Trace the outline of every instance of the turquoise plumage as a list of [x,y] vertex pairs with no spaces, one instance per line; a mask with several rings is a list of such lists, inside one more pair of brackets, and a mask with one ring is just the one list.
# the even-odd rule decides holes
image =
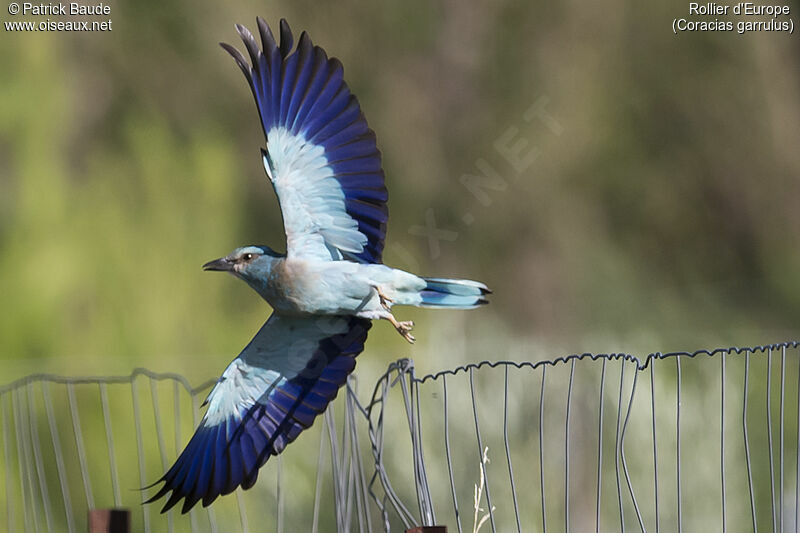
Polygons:
[[372,319],[387,319],[409,343],[413,324],[396,320],[391,310],[394,305],[457,309],[469,309],[487,303],[488,287],[476,281],[422,277],[381,264],[388,210],[380,153],[357,101],[343,80],[343,67],[302,33],[296,48],[289,26],[281,20],[279,44],[263,19],[257,19],[262,48],[246,28],[237,26],[251,61],[230,45],[222,44],[243,71],[253,92],[267,143],[262,155],[265,170],[279,199],[286,235],[286,254],[279,254],[264,246],[245,246],[203,266],[207,270],[225,271],[244,281],[269,303],[274,312],[252,340],[228,366],[206,401],[207,409],[201,423],[176,462],[155,485],[164,483],[148,503],[170,494],[162,513],[183,500],[184,514],[199,501],[206,507],[220,495],[254,485],[260,468],[271,455],[277,455],[323,412],[355,367],[355,357],[362,351]]

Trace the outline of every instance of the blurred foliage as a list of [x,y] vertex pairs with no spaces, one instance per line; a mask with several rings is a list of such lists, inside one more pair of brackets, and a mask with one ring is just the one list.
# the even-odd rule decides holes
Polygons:
[[[200,265],[248,242],[282,248],[281,217],[257,155],[263,139],[251,95],[238,69],[216,43],[237,43],[236,21],[252,27],[258,14],[275,24],[282,16],[344,62],[347,81],[360,100],[383,152],[391,210],[386,262],[424,274],[480,279],[496,290],[490,307],[469,314],[403,310],[399,314],[417,320],[419,344],[410,349],[388,326],[377,324],[359,367],[366,384],[394,358],[411,355],[424,372],[475,359],[512,357],[534,359],[584,350],[646,352],[770,342],[797,337],[800,320],[800,150],[800,50],[793,35],[671,34],[671,19],[686,12],[686,3],[651,4],[564,2],[341,2],[325,6],[308,0],[280,4],[146,1],[112,4],[112,33],[5,33],[0,44],[0,361],[6,380],[36,371],[94,374],[127,373],[134,366],[184,373],[194,384],[219,373],[267,317],[269,310],[243,283],[200,271]],[[532,164],[519,173],[497,147],[519,142],[539,153]],[[457,233],[434,254],[420,231],[430,211],[438,227]],[[461,183],[464,175],[479,175],[486,162],[500,179],[477,196]],[[544,97],[549,124],[525,114]]]
[[[667,24],[682,6],[637,7],[606,2],[601,5],[494,2],[466,6],[452,2],[327,6],[303,2],[285,6],[139,3],[112,5],[113,32],[101,34],[6,33],[0,57],[3,73],[0,130],[0,288],[5,300],[0,323],[0,352],[12,368],[21,361],[91,373],[121,371],[142,363],[171,371],[199,358],[198,378],[218,372],[220,360],[203,356],[235,353],[269,311],[243,284],[202,273],[198,265],[246,242],[283,246],[280,214],[256,154],[263,141],[251,96],[241,75],[215,42],[237,42],[233,22],[252,24],[257,13],[274,22],[282,16],[342,60],[383,150],[392,212],[386,262],[425,274],[461,276],[484,280],[496,291],[492,307],[456,319],[409,311],[422,325],[419,337],[436,336],[439,324],[456,321],[485,336],[530,338],[561,351],[650,350],[771,341],[794,336],[800,313],[799,180],[798,48],[783,35],[672,34]],[[480,162],[487,163],[503,186],[473,192],[462,184],[463,175],[482,175]],[[519,173],[498,147],[519,142],[539,154]],[[439,228],[457,232],[433,251],[421,231],[430,208]],[[390,360],[402,344],[378,326],[375,334]],[[541,102],[561,134],[525,112]],[[353,14],[371,24],[352,24]]]

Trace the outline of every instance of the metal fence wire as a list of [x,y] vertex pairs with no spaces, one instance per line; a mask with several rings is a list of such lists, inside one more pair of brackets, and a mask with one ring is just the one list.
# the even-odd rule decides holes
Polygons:
[[142,506],[141,487],[156,479],[178,454],[199,420],[199,406],[214,381],[192,388],[183,376],[136,370],[130,376],[74,378],[37,374],[0,387],[2,485],[0,495],[8,531],[85,531],[88,508],[125,507],[133,509],[133,531],[401,531],[419,525],[447,525],[450,531],[659,531],[661,527],[681,531],[798,531],[800,502],[800,354],[797,341],[763,346],[648,355],[643,358],[625,354],[575,355],[537,362],[485,361],[417,377],[412,360],[397,360],[371,388],[352,380],[320,420],[281,455],[263,466],[257,485],[182,515],[173,510],[161,516],[155,506]]

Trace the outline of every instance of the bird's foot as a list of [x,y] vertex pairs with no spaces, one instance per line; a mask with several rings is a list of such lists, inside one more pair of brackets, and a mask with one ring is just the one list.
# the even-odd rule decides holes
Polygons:
[[374,287],[377,293],[381,305],[386,311],[390,311],[390,304],[394,302],[394,300],[385,295],[382,291],[379,286],[375,285]]
[[406,339],[409,343],[413,344],[416,340],[414,336],[410,334],[410,332],[414,325],[413,321],[397,321],[392,314],[388,314],[387,320],[389,320],[396,329],[401,336]]
[[414,336],[409,333],[413,328],[414,324],[413,321],[401,321],[403,322],[398,322],[398,326],[396,326],[397,331],[410,343],[413,344],[416,340]]

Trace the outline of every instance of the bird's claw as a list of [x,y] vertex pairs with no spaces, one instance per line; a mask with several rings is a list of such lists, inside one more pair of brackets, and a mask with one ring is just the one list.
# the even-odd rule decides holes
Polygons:
[[389,312],[384,316],[382,317],[390,322],[396,329],[398,333],[410,343],[413,344],[416,340],[414,336],[410,334],[410,332],[414,326],[414,321],[397,321],[395,317]]
[[409,333],[413,329],[414,325],[413,321],[402,321],[397,323],[396,329],[409,343],[413,344],[416,340],[414,336]]

